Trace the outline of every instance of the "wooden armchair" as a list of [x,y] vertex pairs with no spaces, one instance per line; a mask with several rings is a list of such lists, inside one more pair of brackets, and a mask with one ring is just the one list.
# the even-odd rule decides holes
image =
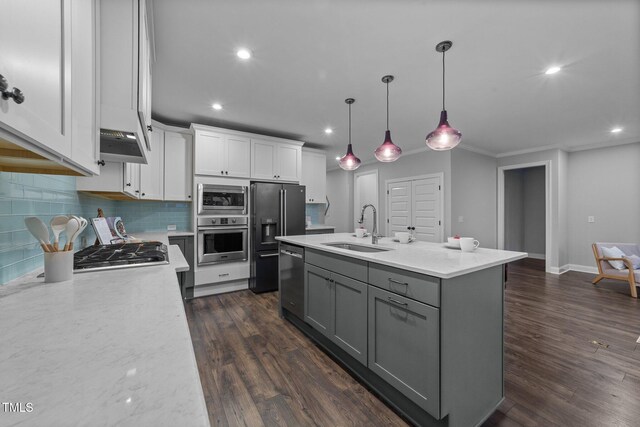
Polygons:
[[[631,296],[638,299],[636,283],[640,283],[640,270],[634,270],[630,261],[623,258],[610,258],[604,257],[601,248],[603,247],[611,247],[616,246],[629,255],[639,253],[639,245],[619,243],[593,243],[592,247],[596,262],[599,274],[594,279],[591,283],[596,284],[605,278],[609,279],[627,281],[629,285]],[[619,270],[612,267],[607,261],[622,261],[625,265],[627,269]]]

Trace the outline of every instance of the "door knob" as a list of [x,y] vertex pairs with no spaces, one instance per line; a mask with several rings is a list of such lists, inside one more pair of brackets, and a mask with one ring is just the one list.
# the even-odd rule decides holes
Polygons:
[[150,132],[154,131],[152,130],[152,126],[150,125],[148,125],[147,128],[149,132]]

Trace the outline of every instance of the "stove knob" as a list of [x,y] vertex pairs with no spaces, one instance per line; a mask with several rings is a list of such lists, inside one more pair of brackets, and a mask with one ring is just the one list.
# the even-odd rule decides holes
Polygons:
[[216,224],[217,220],[215,219],[213,219],[211,220],[212,224]]
[[232,223],[234,224],[238,221],[236,219],[232,219]]

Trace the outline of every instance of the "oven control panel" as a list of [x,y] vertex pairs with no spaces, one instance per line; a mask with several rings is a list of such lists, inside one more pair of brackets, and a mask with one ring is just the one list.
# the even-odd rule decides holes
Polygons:
[[198,227],[209,226],[240,226],[248,224],[248,219],[246,216],[238,217],[198,217]]

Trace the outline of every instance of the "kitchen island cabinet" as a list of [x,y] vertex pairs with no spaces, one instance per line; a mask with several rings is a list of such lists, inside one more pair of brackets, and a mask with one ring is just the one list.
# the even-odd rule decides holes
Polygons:
[[277,240],[305,248],[305,321],[289,315],[286,307],[282,307],[283,316],[290,321],[346,366],[351,373],[377,392],[381,398],[417,425],[466,427],[480,424],[490,416],[504,398],[503,381],[503,316],[504,264],[526,257],[526,253],[480,249],[470,254],[445,248],[441,244],[418,242],[402,245],[385,238],[376,247],[388,250],[376,252],[360,252],[325,244],[341,242],[371,246],[369,240],[356,238],[346,233],[327,235],[283,236]]

